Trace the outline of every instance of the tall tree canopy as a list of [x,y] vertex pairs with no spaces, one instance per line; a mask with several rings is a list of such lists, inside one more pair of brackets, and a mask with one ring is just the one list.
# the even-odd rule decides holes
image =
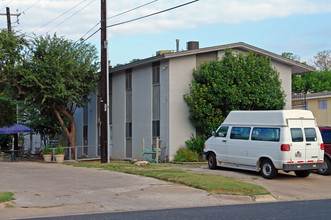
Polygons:
[[194,80],[190,86],[190,93],[183,96],[189,107],[190,115],[189,117],[193,124],[204,134],[209,134],[219,126],[227,115],[232,110],[261,110],[282,109],[285,105],[285,94],[281,87],[281,82],[279,78],[279,74],[271,65],[270,58],[259,56],[252,52],[245,53],[241,53],[234,55],[231,50],[227,50],[221,60],[206,62],[201,65],[199,69],[193,71]]
[[[56,117],[64,132],[68,138],[71,146],[75,146],[75,128],[74,113],[77,107],[83,107],[89,100],[89,95],[95,91],[97,82],[99,77],[97,73],[99,66],[96,47],[84,43],[76,43],[61,37],[47,35],[46,37],[38,37],[31,41],[27,46],[27,52],[20,61],[22,63],[20,71],[7,71],[2,74],[1,83],[7,83],[6,86],[12,88],[5,91],[15,91],[20,94],[19,98],[24,98],[25,105],[30,105],[32,112],[34,108],[38,108],[38,113],[44,114],[41,118],[43,121],[52,122]],[[58,129],[54,123],[55,128],[51,129],[52,133]]]
[[300,75],[294,75],[292,78],[292,91],[297,92],[304,92],[304,93],[308,92],[312,93],[321,92],[327,90],[327,91],[331,91],[331,50],[323,50],[325,51],[318,52],[313,61],[314,64],[317,69],[317,71],[309,73],[305,73]]
[[83,107],[89,100],[89,95],[95,91],[98,78],[97,72],[99,67],[97,60],[97,51],[95,47],[85,43],[77,43],[67,40],[62,37],[52,36],[48,36],[44,37],[39,37],[33,40],[29,46],[29,58],[25,64],[25,68],[29,70],[22,78],[20,83],[28,93],[25,97],[26,102],[52,109],[59,121],[64,132],[67,136],[71,146],[75,146],[75,128],[74,113],[77,107]]
[[13,124],[16,120],[16,111],[15,104],[18,104],[14,100],[18,98],[20,88],[17,84],[16,76],[22,70],[23,56],[24,58],[23,50],[27,43],[22,36],[18,36],[13,32],[11,33],[6,30],[1,30],[0,33],[0,127]]

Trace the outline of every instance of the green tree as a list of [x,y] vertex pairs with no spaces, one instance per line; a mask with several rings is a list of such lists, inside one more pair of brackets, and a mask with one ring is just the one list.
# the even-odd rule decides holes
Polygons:
[[47,113],[52,109],[69,141],[71,146],[76,146],[75,135],[75,126],[74,115],[76,108],[85,106],[89,101],[89,97],[95,90],[99,76],[97,73],[99,66],[97,59],[97,51],[95,47],[89,44],[83,43],[76,43],[55,35],[51,37],[49,35],[45,37],[39,37],[33,40],[29,46],[29,58],[24,65],[29,71],[22,78],[21,85],[25,87],[28,92],[25,98],[26,103],[32,103],[36,106],[45,107]]
[[18,35],[14,32],[10,33],[6,30],[0,30],[0,127],[13,124],[16,120],[15,108],[15,104],[18,104],[14,100],[19,98],[20,87],[17,84],[16,77],[19,72],[22,71],[22,65],[23,61],[24,53],[22,53],[27,44],[24,37]]
[[24,55],[23,70],[14,73],[8,72],[5,78],[11,79],[15,79],[15,83],[11,82],[12,88],[17,87],[19,94],[23,95],[26,104],[31,104],[32,108],[37,106],[44,118],[51,117],[56,117],[69,141],[71,146],[76,146],[74,113],[77,107],[83,107],[89,100],[89,95],[95,91],[96,86],[99,76],[97,72],[99,67],[97,60],[97,51],[95,47],[85,43],[76,43],[61,37],[47,35],[46,37],[38,37],[31,41],[28,47],[28,53]]
[[306,93],[307,92],[314,93],[321,92],[327,90],[327,91],[331,91],[331,71],[329,70],[325,70],[323,71],[319,71],[297,75],[293,75],[292,80],[292,91],[297,92],[302,92]]
[[190,93],[183,96],[189,107],[190,115],[189,117],[195,127],[199,129],[204,134],[209,134],[219,126],[227,115],[232,110],[261,110],[282,109],[285,104],[285,94],[281,87],[281,82],[279,78],[279,74],[271,65],[270,58],[259,56],[252,52],[245,53],[241,53],[234,55],[231,50],[226,50],[222,60],[206,62],[200,66],[198,70],[193,70],[194,79],[190,87]]

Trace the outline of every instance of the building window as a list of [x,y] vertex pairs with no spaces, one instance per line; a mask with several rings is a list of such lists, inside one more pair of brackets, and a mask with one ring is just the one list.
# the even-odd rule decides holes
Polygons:
[[319,100],[319,109],[322,110],[326,110],[327,108],[327,100]]
[[127,71],[126,69],[126,157],[128,158],[132,158],[132,69],[128,69]]
[[84,147],[83,150],[83,154],[87,155],[88,151],[88,146],[87,148],[88,142],[88,104],[86,104],[83,109],[83,143]]
[[154,140],[156,137],[160,137],[160,62],[154,62],[152,66],[152,83],[153,89],[152,111],[153,109],[152,116],[152,135]]

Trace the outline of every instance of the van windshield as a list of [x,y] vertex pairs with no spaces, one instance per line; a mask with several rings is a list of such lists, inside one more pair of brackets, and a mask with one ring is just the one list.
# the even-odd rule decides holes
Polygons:
[[291,128],[290,130],[291,132],[292,142],[303,142],[303,133],[301,128]]

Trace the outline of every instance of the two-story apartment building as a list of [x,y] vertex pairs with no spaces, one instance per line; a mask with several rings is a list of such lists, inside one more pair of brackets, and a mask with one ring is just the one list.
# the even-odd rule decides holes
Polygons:
[[[188,118],[189,114],[188,107],[182,96],[189,93],[189,85],[193,79],[192,70],[204,62],[223,58],[225,49],[231,49],[235,53],[252,51],[261,56],[268,56],[271,60],[272,64],[280,74],[282,82],[282,87],[286,94],[286,104],[285,109],[291,109],[291,75],[314,71],[313,67],[291,60],[265,50],[243,43],[236,43],[199,49],[198,42],[188,42],[188,50],[159,55],[110,69],[110,102],[111,154],[112,158],[121,159],[142,159],[142,139],[145,139],[146,147],[150,149],[154,139],[158,136],[162,141],[163,156],[171,161],[180,147],[185,145],[185,141],[189,139],[192,134],[196,135],[196,130]],[[97,95],[85,109],[78,110],[75,116],[76,122],[76,139],[77,145],[98,145],[99,135],[98,100]]]

